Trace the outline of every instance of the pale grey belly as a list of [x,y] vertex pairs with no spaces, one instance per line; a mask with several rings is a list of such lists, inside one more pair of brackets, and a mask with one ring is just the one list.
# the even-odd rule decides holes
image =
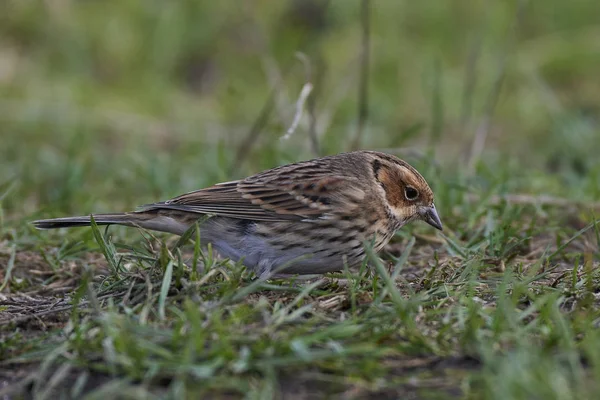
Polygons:
[[257,228],[254,222],[221,217],[213,217],[201,225],[201,237],[204,244],[208,242],[223,256],[236,261],[242,260],[243,264],[261,277],[266,277],[273,274],[316,274],[343,270],[345,262],[350,268],[363,260],[363,244],[355,240],[350,248],[314,239],[310,235],[310,229],[304,229],[307,233],[305,238],[302,234],[303,230],[290,227],[290,232],[281,234],[282,240],[286,240],[285,234],[293,235],[283,250],[280,246],[273,245],[273,241],[257,233]]

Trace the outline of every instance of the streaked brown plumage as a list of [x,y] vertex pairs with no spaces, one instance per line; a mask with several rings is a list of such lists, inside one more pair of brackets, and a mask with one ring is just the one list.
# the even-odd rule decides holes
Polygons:
[[[364,259],[364,242],[374,241],[376,251],[383,247],[400,227],[414,219],[420,219],[441,230],[442,226],[433,202],[433,193],[422,176],[406,162],[387,154],[368,151],[357,151],[282,166],[259,173],[242,180],[223,183],[182,195],[170,200],[143,206],[139,211],[115,214],[94,214],[96,222],[103,225],[117,224],[173,233],[180,235],[205,214],[214,215],[200,226],[203,244],[210,242],[223,255],[235,260],[242,259],[245,265],[264,278],[274,273],[297,274],[323,273],[343,269],[345,263],[350,266],[358,264]],[[35,221],[34,225],[41,229],[90,225],[90,217],[82,216]]]

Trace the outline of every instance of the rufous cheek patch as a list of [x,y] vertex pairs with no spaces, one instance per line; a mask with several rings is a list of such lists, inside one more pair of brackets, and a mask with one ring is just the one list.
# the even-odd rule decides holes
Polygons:
[[382,166],[378,171],[377,179],[378,179],[385,193],[386,198],[389,204],[393,207],[402,207],[406,202],[404,196],[401,177],[399,172],[392,169],[386,166]]

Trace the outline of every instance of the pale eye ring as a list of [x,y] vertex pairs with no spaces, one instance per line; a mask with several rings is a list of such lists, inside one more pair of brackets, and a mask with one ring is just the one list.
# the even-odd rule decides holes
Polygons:
[[405,196],[407,200],[412,201],[416,200],[419,196],[419,192],[415,188],[410,186],[406,186],[404,192]]

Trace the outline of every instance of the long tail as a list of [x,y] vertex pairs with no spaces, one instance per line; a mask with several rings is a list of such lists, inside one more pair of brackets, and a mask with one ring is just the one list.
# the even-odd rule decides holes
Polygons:
[[[182,235],[194,221],[189,221],[159,214],[156,210],[149,210],[141,212],[118,213],[108,214],[93,214],[95,222],[99,225],[112,225],[112,224],[143,228],[153,230],[172,233]],[[31,222],[37,229],[51,229],[71,227],[91,226],[91,216],[76,216],[62,218],[39,220]]]
[[[73,217],[68,217],[33,221],[32,224],[39,229],[52,229],[70,227],[91,226],[91,220],[90,216],[75,216]],[[135,219],[134,214],[128,213],[116,213],[112,214],[99,214],[93,215],[95,222],[99,225],[107,225],[114,224],[131,226],[135,226]]]

